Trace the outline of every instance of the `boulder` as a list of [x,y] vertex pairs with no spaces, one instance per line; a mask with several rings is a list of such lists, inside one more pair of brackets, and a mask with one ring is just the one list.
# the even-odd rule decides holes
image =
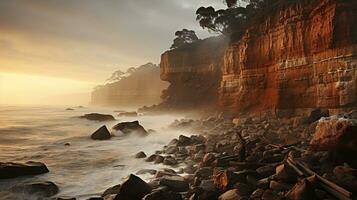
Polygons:
[[168,156],[169,157],[164,158],[163,163],[165,165],[176,165],[178,163],[176,159],[172,157]]
[[143,152],[142,151],[138,152],[135,156],[135,158],[145,158],[146,156],[147,155]]
[[206,153],[204,156],[200,165],[202,167],[211,166],[216,159],[216,156],[212,153]]
[[104,125],[97,130],[91,135],[91,139],[96,140],[107,140],[111,138],[111,135],[109,131],[105,125]]
[[135,173],[138,175],[144,174],[148,174],[155,175],[157,172],[157,170],[151,169],[141,169],[143,170],[139,170],[139,171]]
[[357,121],[353,119],[350,119],[333,117],[331,118],[323,119],[318,122],[315,133],[310,143],[310,148],[315,151],[328,151],[333,152],[338,154],[336,158],[349,162],[353,163],[353,165],[357,165],[357,161],[354,159],[357,152]]
[[188,190],[189,189],[189,185],[183,177],[177,176],[164,176],[160,181],[160,185],[165,186],[167,186],[171,191],[178,192],[184,192]]
[[99,121],[112,121],[116,119],[111,115],[105,114],[93,113],[89,113],[91,114],[86,114],[82,116],[78,117],[81,118],[83,118],[88,120]]
[[3,163],[0,162],[0,179],[16,178],[17,177],[30,175],[34,175],[43,174],[49,172],[49,171],[45,164],[44,163],[28,161],[30,162],[22,163],[15,163],[11,162]]
[[114,186],[113,186],[105,190],[101,196],[104,197],[108,196],[109,195],[118,194],[120,191],[121,185],[119,184]]
[[13,186],[10,190],[13,192],[18,193],[24,194],[35,195],[41,197],[50,197],[55,195],[58,193],[59,189],[55,183],[47,181],[48,182],[37,182],[21,184]]
[[120,188],[119,194],[116,195],[114,199],[115,200],[141,200],[145,195],[149,194],[152,190],[152,188],[144,181],[138,177],[132,174],[128,177],[128,178],[122,185]]
[[218,200],[240,200],[241,198],[237,189],[231,189],[233,190],[229,190],[218,197]]
[[138,121],[134,121],[130,122],[122,122],[117,124],[112,128],[115,130],[123,132],[124,134],[135,133],[139,134],[140,135],[147,135],[148,133],[144,128],[144,127],[140,125]]
[[192,144],[191,139],[192,138],[182,135],[180,135],[178,139],[178,141],[177,145],[180,146],[187,146],[191,144]]
[[224,191],[231,188],[238,180],[239,179],[237,175],[234,173],[230,171],[226,170],[218,172],[214,176],[214,185],[219,189],[222,191]]
[[182,199],[181,195],[171,191],[161,190],[156,190],[149,194],[144,197],[143,200],[182,200]]
[[313,199],[317,199],[316,195],[315,194],[313,184],[308,181],[307,179],[303,179],[297,183],[296,184],[286,195],[286,198],[290,200],[298,200]]

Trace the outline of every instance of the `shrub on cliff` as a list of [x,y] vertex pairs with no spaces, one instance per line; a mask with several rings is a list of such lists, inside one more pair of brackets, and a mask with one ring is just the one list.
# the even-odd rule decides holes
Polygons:
[[176,38],[174,39],[173,43],[170,48],[172,49],[177,48],[183,46],[187,44],[190,44],[196,41],[198,41],[198,38],[196,34],[193,30],[183,29],[180,31],[176,31],[175,34]]

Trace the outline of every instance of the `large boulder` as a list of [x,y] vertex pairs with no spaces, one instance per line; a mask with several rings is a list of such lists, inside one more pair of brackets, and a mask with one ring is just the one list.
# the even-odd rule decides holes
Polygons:
[[139,134],[140,135],[147,135],[148,133],[143,126],[140,125],[138,121],[134,121],[130,122],[123,122],[119,123],[112,128],[115,130],[120,131],[124,133],[124,134],[135,133]]
[[105,125],[104,125],[97,130],[91,135],[91,139],[96,140],[106,140],[111,138],[111,135],[109,131]]
[[163,176],[160,181],[160,185],[166,186],[171,190],[177,192],[184,192],[188,190],[189,188],[189,184],[183,177],[177,176]]
[[11,162],[3,163],[0,162],[0,179],[16,178],[17,177],[30,175],[34,175],[43,174],[49,172],[49,171],[45,164],[44,163],[28,161],[30,162],[22,163],[15,163]]
[[144,181],[138,177],[132,174],[128,177],[128,178],[122,185],[120,188],[119,194],[116,195],[114,199],[115,200],[141,200],[145,195],[149,194],[152,190],[152,188]]
[[334,117],[323,119],[318,122],[315,133],[310,143],[310,148],[315,151],[328,151],[336,153],[336,158],[346,161],[350,160],[355,163],[356,163],[355,159],[354,159],[357,152],[357,121],[353,119],[340,118]]
[[55,183],[47,181],[48,182],[40,182],[28,183],[17,185],[11,188],[10,190],[15,193],[25,194],[34,195],[42,197],[50,197],[55,195],[58,193],[59,189],[57,185]]
[[116,119],[111,115],[105,114],[93,113],[89,113],[91,114],[86,114],[82,116],[78,117],[81,118],[82,118],[95,121],[111,121]]

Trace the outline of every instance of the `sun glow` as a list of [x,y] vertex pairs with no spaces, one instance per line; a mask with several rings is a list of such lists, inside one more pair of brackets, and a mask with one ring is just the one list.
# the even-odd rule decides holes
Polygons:
[[4,73],[0,72],[0,104],[30,104],[53,105],[70,105],[79,104],[84,105],[88,103],[90,98],[89,94],[96,83],[93,83],[80,81],[50,77],[33,75],[9,73]]

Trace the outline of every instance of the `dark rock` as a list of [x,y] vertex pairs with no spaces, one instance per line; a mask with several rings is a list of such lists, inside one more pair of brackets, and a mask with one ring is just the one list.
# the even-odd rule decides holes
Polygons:
[[165,150],[164,152],[167,154],[175,154],[178,150],[179,149],[175,146],[168,146]]
[[248,196],[253,192],[255,188],[249,185],[242,183],[239,182],[237,183],[232,187],[238,190],[237,191],[239,195],[239,196],[243,197],[241,196]]
[[357,151],[357,122],[356,120],[336,118],[331,117],[323,120],[320,120],[317,125],[315,134],[310,142],[310,146],[312,150],[317,151],[329,151],[336,155],[334,158],[337,161],[349,162],[352,166],[357,166],[357,161],[355,158]]
[[151,169],[141,169],[143,170],[139,170],[139,171],[135,173],[138,175],[145,174],[149,174],[153,175],[157,173],[157,170]]
[[260,176],[264,178],[267,177],[271,176],[271,175],[275,174],[276,168],[276,164],[268,164],[270,165],[266,165],[258,168],[256,170],[260,175]]
[[94,113],[89,113],[91,114],[86,114],[82,116],[78,117],[80,118],[89,119],[87,120],[102,121],[111,121],[116,119],[111,115],[104,114]]
[[182,198],[180,194],[175,193],[171,191],[160,190],[156,190],[149,194],[144,197],[143,200],[182,200]]
[[0,161],[0,179],[16,178],[17,177],[30,175],[34,175],[43,174],[49,172],[49,171],[45,164],[39,162],[35,162],[29,161],[31,162],[26,162],[25,164],[19,163],[14,163],[10,162],[6,163],[1,163]]
[[284,181],[285,182],[295,182],[297,178],[297,175],[295,171],[291,168],[285,164],[282,164],[276,167],[276,172],[274,176],[275,179]]
[[310,183],[307,179],[303,179],[297,183],[296,184],[286,195],[286,198],[290,200],[298,200],[313,199],[317,199],[314,191],[314,187],[312,183]]
[[199,168],[195,173],[195,177],[197,177],[201,179],[207,179],[213,174],[213,170],[212,167],[201,167],[203,168]]
[[145,153],[141,151],[142,152],[138,152],[135,156],[135,158],[145,158],[146,156],[146,154]]
[[154,161],[155,164],[158,164],[163,162],[164,161],[164,157],[159,155],[157,155]]
[[58,197],[54,200],[76,200],[76,198],[72,197],[74,198],[70,197]]
[[76,109],[70,108],[66,108],[67,111],[72,111]]
[[212,153],[206,153],[204,156],[200,165],[202,167],[211,166],[216,159],[216,156]]
[[120,184],[113,186],[105,190],[101,196],[104,197],[108,196],[109,195],[115,194],[119,194],[121,186]]
[[86,200],[105,200],[101,197],[91,197]]
[[270,183],[270,184],[269,188],[273,190],[278,191],[288,190],[290,189],[289,185],[276,181],[272,180]]
[[182,135],[180,135],[178,141],[177,145],[180,146],[187,146],[191,144],[192,144],[191,139],[192,138]]
[[184,178],[179,176],[164,176],[160,181],[160,185],[166,186],[171,190],[177,192],[184,192],[188,190],[189,189],[189,185],[188,182],[186,182]]
[[50,197],[55,195],[58,193],[59,189],[55,183],[51,182],[36,182],[34,183],[30,183],[20,184],[13,187],[10,190],[13,192],[19,193],[39,196],[44,197]]
[[164,157],[163,164],[166,165],[176,165],[178,163],[175,158],[171,157],[166,157],[165,159]]
[[140,135],[147,135],[148,133],[144,128],[144,127],[140,125],[138,121],[135,121],[131,122],[123,122],[119,123],[113,127],[113,129],[118,131],[118,130],[124,133],[124,134],[135,133],[139,134]]
[[311,123],[312,123],[319,120],[320,118],[325,117],[329,117],[329,111],[325,109],[317,108],[318,109],[314,109],[313,112],[312,110],[308,118],[308,122]]
[[222,191],[224,191],[231,188],[239,179],[239,177],[234,173],[230,171],[226,170],[218,172],[214,176],[214,183],[216,187]]
[[111,138],[111,135],[109,131],[105,125],[104,125],[97,130],[91,135],[91,139],[96,140],[106,140]]
[[260,188],[256,189],[251,195],[250,198],[254,200],[260,200],[264,192],[264,190]]
[[144,161],[148,162],[152,162],[155,161],[155,160],[158,155],[154,154],[152,155],[151,155]]
[[280,200],[284,198],[272,190],[268,190],[270,189],[266,190],[265,190],[261,198],[263,200]]
[[145,195],[149,194],[152,190],[150,186],[148,184],[138,177],[132,174],[128,177],[128,178],[122,185],[120,188],[119,194],[116,195],[114,199],[115,200],[141,200]]
[[239,195],[239,193],[238,189],[231,189],[233,190],[228,190],[228,191],[219,196],[218,200],[240,200],[242,196]]

